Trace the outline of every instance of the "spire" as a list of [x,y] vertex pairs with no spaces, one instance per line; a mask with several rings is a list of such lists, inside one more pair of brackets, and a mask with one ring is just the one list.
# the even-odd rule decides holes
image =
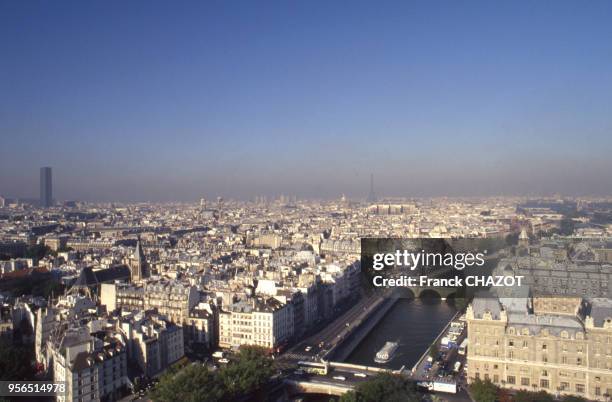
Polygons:
[[144,252],[143,252],[140,240],[140,238],[138,238],[135,251],[135,256],[137,259],[139,264],[141,264],[146,261],[145,260]]
[[130,266],[132,273],[132,280],[138,280],[149,277],[149,275],[147,262],[144,254],[140,239],[140,237],[138,237],[136,246],[132,260]]

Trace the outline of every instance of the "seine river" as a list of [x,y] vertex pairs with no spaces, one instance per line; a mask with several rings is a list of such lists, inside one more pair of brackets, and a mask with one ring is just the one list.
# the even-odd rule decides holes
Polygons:
[[[409,371],[457,311],[454,307],[441,300],[399,299],[396,303],[368,335],[349,356],[345,361],[349,363],[398,369],[404,365]],[[400,341],[400,346],[394,358],[386,364],[377,364],[373,360],[377,351],[381,349],[386,341]]]

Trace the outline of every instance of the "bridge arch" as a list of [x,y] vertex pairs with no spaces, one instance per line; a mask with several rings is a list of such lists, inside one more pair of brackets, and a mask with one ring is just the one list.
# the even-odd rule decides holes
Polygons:
[[428,289],[423,289],[419,292],[418,297],[423,300],[441,300],[442,296],[439,292],[439,291],[435,289],[427,288]]
[[401,288],[397,288],[395,296],[398,298],[415,299],[417,296],[413,290],[407,287],[399,287]]

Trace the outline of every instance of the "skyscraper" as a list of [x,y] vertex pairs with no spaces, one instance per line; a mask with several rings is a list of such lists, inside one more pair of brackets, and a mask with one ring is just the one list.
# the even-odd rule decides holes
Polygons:
[[51,167],[41,167],[40,170],[40,205],[43,207],[50,207],[53,201],[52,192],[52,171]]
[[374,190],[374,178],[373,174],[371,174],[370,181],[370,192],[367,201],[372,203],[375,202],[376,202],[376,196]]

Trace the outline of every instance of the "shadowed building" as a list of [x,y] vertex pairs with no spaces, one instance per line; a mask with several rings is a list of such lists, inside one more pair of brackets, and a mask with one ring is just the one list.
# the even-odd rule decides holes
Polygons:
[[52,171],[51,167],[41,167],[40,170],[40,203],[41,207],[48,207],[52,206],[53,201],[52,194]]

